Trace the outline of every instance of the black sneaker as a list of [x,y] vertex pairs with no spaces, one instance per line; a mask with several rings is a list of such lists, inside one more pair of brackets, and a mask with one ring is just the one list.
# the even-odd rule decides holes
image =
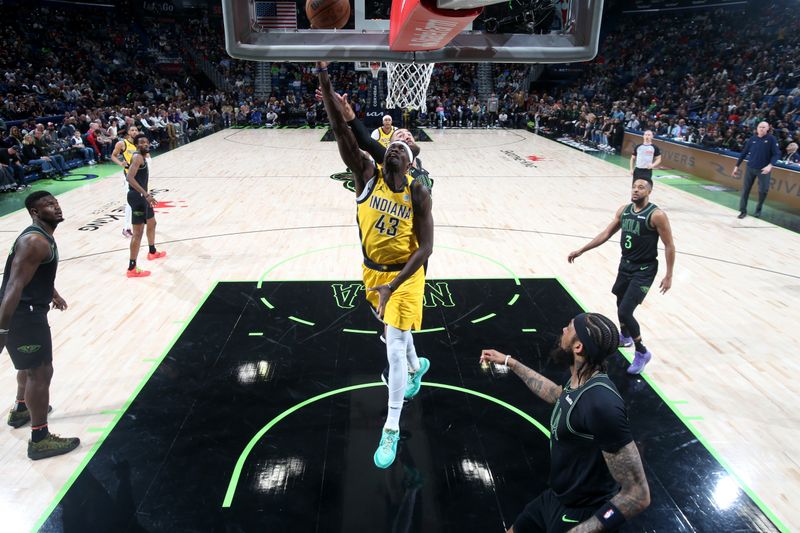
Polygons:
[[47,437],[36,443],[29,439],[27,454],[30,459],[37,460],[60,455],[65,454],[77,448],[80,443],[80,439],[76,437],[70,438],[63,438],[55,434],[50,433]]
[[745,212],[740,212],[740,213],[737,218],[742,219],[746,217],[747,215],[747,213]]
[[[30,413],[28,409],[18,411],[12,408],[8,413],[7,422],[8,425],[14,428],[18,428],[30,422]],[[48,406],[48,413],[52,412],[52,406]]]

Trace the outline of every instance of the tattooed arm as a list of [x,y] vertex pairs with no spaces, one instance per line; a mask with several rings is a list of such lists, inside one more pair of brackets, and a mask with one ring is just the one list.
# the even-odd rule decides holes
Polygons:
[[[626,519],[630,519],[646,509],[650,503],[649,487],[644,472],[639,452],[636,443],[632,441],[614,453],[602,452],[610,472],[614,478],[621,486],[621,491],[609,501],[623,514]],[[580,533],[599,532],[605,530],[597,517],[593,517],[570,530],[570,533]]]
[[482,351],[480,363],[491,362],[499,365],[506,364],[506,358],[508,357],[507,364],[517,376],[519,376],[529,389],[540,398],[550,404],[555,404],[564,389],[545,377],[512,358],[495,350],[488,349]]

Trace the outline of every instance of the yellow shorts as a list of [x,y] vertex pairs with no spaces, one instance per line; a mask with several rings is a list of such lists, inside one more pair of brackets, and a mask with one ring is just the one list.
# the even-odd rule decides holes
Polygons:
[[[403,331],[420,329],[422,321],[423,299],[425,284],[425,277],[424,268],[420,267],[417,271],[393,292],[387,303],[384,315],[384,323]],[[397,276],[398,272],[382,272],[371,269],[362,264],[362,272],[365,289],[389,283]],[[377,291],[365,291],[366,299],[377,310],[379,298]]]

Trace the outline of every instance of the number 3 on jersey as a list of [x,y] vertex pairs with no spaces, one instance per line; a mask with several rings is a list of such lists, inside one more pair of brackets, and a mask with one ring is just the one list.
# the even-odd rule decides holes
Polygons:
[[397,230],[399,223],[399,219],[392,217],[388,217],[388,220],[385,221],[386,216],[382,214],[376,222],[374,226],[381,234],[385,234],[390,236],[394,236],[397,234]]
[[626,235],[625,238],[625,243],[624,245],[626,249],[630,249],[632,246],[632,239],[631,235]]

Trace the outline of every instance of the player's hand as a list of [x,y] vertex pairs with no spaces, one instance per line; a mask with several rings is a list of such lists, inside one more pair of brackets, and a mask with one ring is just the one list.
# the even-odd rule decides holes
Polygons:
[[672,277],[670,276],[665,276],[662,280],[660,284],[660,291],[663,295],[664,294],[671,288],[672,284]]
[[733,172],[732,170],[731,176],[736,177],[738,175],[739,169],[738,167],[734,167]]
[[766,174],[770,172],[773,168],[772,164],[768,164],[768,165],[761,169],[761,174]]
[[381,319],[383,319],[385,311],[385,308],[393,291],[388,284],[384,284],[376,287],[368,288],[367,291],[377,291],[379,296],[379,300],[378,305],[377,312]]
[[349,102],[347,93],[341,95],[337,93],[334,93],[334,97],[335,97],[339,105],[343,115],[345,121],[349,122],[356,118],[355,113],[352,108]]
[[505,364],[506,359],[507,355],[493,349],[485,349],[481,351],[480,362],[483,366],[483,364],[494,363],[500,365]]
[[579,250],[575,250],[568,255],[568,261],[569,263],[573,263],[576,258],[581,256],[583,252]]
[[54,295],[52,302],[52,308],[62,311],[67,310],[68,306],[67,302],[59,295]]

